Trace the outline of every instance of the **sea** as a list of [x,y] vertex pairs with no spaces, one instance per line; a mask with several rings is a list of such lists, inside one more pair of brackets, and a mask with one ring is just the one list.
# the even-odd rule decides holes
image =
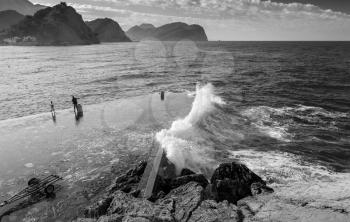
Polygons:
[[[147,159],[153,147],[160,147],[165,150],[169,159],[176,164],[178,172],[184,167],[204,174],[209,178],[219,163],[237,161],[245,164],[264,179],[279,193],[291,198],[307,200],[329,208],[350,210],[350,42],[159,42],[115,43],[84,46],[42,47],[0,46],[0,203],[24,188],[29,177],[57,174],[64,178],[62,189],[55,200],[29,204],[13,212],[3,214],[6,221],[30,221],[33,217],[40,221],[67,221],[80,215],[83,207],[94,201],[102,190],[118,175],[141,160]],[[84,108],[84,117],[78,120],[74,116],[71,98],[73,94]],[[50,112],[50,101],[55,105],[56,115],[54,119]],[[165,91],[165,99],[161,100],[159,93]]]

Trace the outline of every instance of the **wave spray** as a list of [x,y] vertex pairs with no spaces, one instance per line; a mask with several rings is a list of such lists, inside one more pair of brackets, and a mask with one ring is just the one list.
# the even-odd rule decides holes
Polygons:
[[197,124],[209,114],[215,110],[215,105],[221,105],[225,104],[223,100],[214,94],[214,86],[210,83],[201,87],[198,83],[196,87],[196,95],[192,104],[192,108],[189,114],[183,119],[179,119],[173,122],[170,129],[163,129],[155,135],[157,140],[165,151],[168,159],[176,165],[177,173],[180,173],[183,168],[188,168],[196,172],[202,171],[202,170],[210,161],[205,154],[207,148],[199,146],[202,138],[198,134]]

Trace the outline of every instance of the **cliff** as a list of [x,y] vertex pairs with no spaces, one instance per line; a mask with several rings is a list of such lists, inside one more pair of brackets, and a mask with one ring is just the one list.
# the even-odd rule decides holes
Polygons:
[[34,4],[27,0],[0,0],[0,11],[10,10],[14,10],[24,15],[32,15],[39,10],[46,8],[47,7],[42,5],[36,4]]
[[95,34],[96,34],[99,41],[104,42],[129,42],[131,41],[126,35],[118,23],[113,20],[108,18],[103,18],[105,19],[97,19],[86,23]]
[[157,28],[152,25],[148,24],[144,24],[139,26],[135,26],[127,31],[127,35],[134,41],[139,41],[147,39],[156,39],[162,41],[179,41],[185,39],[195,41],[208,41],[204,28],[198,25],[190,25],[180,22],[175,23],[167,24]]
[[134,41],[140,41],[146,39],[152,38],[156,29],[152,24],[143,24],[139,26],[135,26],[131,28],[127,31],[127,34],[130,39]]
[[7,10],[5,11],[0,11],[0,31],[11,27],[12,25],[16,24],[22,20],[25,16],[13,10]]
[[30,41],[34,42],[38,45],[73,45],[92,44],[99,43],[98,39],[88,26],[84,22],[81,15],[76,12],[74,8],[68,6],[64,3],[62,3],[53,7],[49,7],[38,11],[32,16],[27,16],[17,24],[13,26],[4,34],[0,38],[1,39],[10,40],[11,43],[14,38],[16,43],[24,38],[30,37]]

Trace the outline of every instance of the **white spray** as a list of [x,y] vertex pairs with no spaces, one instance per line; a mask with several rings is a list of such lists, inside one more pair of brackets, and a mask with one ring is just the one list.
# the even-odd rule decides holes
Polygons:
[[156,138],[160,145],[166,152],[167,158],[175,164],[178,173],[184,168],[189,168],[196,171],[201,170],[195,166],[205,165],[208,161],[205,156],[205,148],[197,146],[200,139],[195,132],[195,125],[208,114],[215,109],[215,104],[224,105],[224,101],[214,93],[214,88],[212,84],[208,84],[204,86],[197,85],[196,90],[196,95],[192,105],[192,108],[190,112],[185,118],[174,121],[170,129],[164,129],[156,134]]

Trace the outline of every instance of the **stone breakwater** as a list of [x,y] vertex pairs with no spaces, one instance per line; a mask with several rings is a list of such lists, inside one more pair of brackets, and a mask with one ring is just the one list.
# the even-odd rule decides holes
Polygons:
[[166,166],[162,167],[162,173],[158,174],[152,196],[146,199],[142,197],[143,190],[139,190],[139,184],[147,166],[147,162],[141,162],[135,168],[116,178],[110,187],[106,190],[104,195],[92,205],[85,209],[84,214],[86,218],[79,218],[74,221],[79,222],[103,222],[126,221],[167,221],[171,222],[180,221],[243,221],[254,216],[254,211],[257,206],[250,206],[249,200],[241,201],[248,197],[265,196],[270,195],[274,192],[261,178],[242,164],[236,163],[226,163],[222,164],[217,168],[209,181],[204,175],[195,173],[187,169],[183,169],[180,176],[174,176],[174,165],[167,161]]

